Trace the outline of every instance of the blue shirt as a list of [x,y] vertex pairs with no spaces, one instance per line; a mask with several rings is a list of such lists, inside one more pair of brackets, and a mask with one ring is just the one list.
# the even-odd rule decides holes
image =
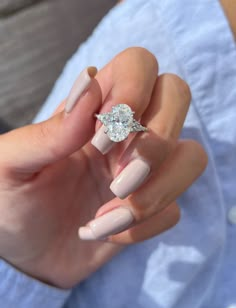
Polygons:
[[66,66],[46,103],[37,117],[36,121],[46,119],[53,111],[58,103],[67,96],[73,82],[80,71],[86,66],[95,65],[100,68],[113,58],[117,53],[130,46],[143,46],[155,54],[159,61],[160,73],[167,72],[176,73],[188,82],[192,91],[192,103],[182,133],[182,138],[192,138],[201,142],[209,154],[209,163],[206,171],[178,201],[182,214],[181,221],[172,229],[152,239],[129,247],[85,281],[81,283],[72,290],[65,291],[50,287],[17,271],[4,262],[0,261],[0,308],[39,308],[43,307],[52,308],[60,307],[69,308],[119,308],[124,307],[131,308],[236,308],[236,224],[231,224],[227,218],[229,210],[236,205],[236,48],[232,33],[219,2],[215,0],[161,0],[127,0],[112,10],[102,21],[91,36],[79,49]]

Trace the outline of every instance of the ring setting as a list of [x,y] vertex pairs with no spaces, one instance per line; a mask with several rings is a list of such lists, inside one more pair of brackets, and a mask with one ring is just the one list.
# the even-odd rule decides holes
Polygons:
[[129,133],[134,132],[146,132],[148,129],[140,124],[138,121],[133,118],[134,114],[134,113],[130,107],[126,104],[119,104],[117,105],[112,107],[112,111],[107,113],[99,114],[95,114],[98,120],[102,122],[105,127],[105,132],[111,141],[116,142],[120,142],[128,138]]

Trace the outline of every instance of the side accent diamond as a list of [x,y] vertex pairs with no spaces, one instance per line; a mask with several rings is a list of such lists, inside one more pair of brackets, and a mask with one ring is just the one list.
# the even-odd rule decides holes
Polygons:
[[140,124],[139,122],[134,119],[133,120],[132,126],[130,132],[137,132],[141,131],[145,132],[149,130],[148,129]]

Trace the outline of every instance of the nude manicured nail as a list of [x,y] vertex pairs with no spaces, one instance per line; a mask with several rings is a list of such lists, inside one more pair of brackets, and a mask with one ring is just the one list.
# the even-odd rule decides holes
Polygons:
[[118,197],[121,199],[123,199],[133,192],[139,187],[141,186],[141,185],[147,177],[150,172],[150,167],[148,163],[141,159],[135,159],[129,163],[113,181],[110,186],[111,191]]
[[93,146],[97,148],[102,154],[104,154],[108,153],[113,146],[114,144],[105,133],[105,127],[103,124],[96,133],[93,138],[91,142]]
[[79,237],[84,240],[94,240],[103,239],[109,236],[120,232],[124,230],[133,222],[134,218],[131,212],[128,208],[123,207],[119,207],[89,222],[87,226],[81,227],[79,230]]
[[76,104],[79,98],[83,93],[84,91],[88,89],[92,80],[95,76],[97,72],[97,71],[96,67],[88,67],[81,72],[74,84],[69,94],[65,107],[65,111],[66,113],[70,113]]

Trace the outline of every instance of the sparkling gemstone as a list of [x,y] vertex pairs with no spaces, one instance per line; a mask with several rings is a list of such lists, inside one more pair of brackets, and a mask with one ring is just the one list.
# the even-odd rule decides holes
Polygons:
[[119,123],[119,124],[130,128],[132,126],[133,120],[133,114],[131,109],[128,105],[122,104],[118,104],[112,108],[112,114],[113,122]]
[[108,113],[95,115],[104,125],[105,125],[106,129],[105,131],[111,140],[115,142],[119,142],[125,140],[128,136],[130,132],[139,131],[145,131],[146,129],[138,122],[134,119],[133,118],[133,114],[134,114],[129,106],[125,104],[119,104],[117,105],[112,107],[112,111]]
[[133,113],[130,107],[124,104],[119,104],[113,107],[111,113],[109,113],[109,119],[107,122],[106,126],[107,130],[107,134],[111,140],[115,142],[119,142],[127,138],[131,129],[133,121]]
[[107,129],[107,134],[112,141],[115,142],[119,142],[125,140],[128,136],[130,132],[130,129],[128,128],[126,128],[116,124],[112,124],[114,125],[109,125],[107,126],[108,130]]
[[144,131],[142,132],[148,131],[148,129],[140,124],[139,122],[134,119],[132,125],[131,130],[129,131],[133,132]]

